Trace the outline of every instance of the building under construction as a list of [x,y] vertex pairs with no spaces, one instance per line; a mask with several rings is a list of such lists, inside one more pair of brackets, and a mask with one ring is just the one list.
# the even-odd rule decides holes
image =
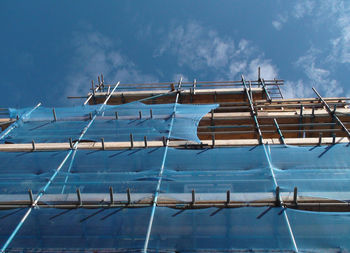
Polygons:
[[102,74],[92,86],[87,96],[73,98],[82,100],[81,106],[48,108],[39,104],[31,108],[1,109],[0,156],[0,252],[350,252],[350,156],[349,137],[350,113],[348,97],[325,98],[314,89],[315,98],[284,99],[280,88],[284,80],[263,80],[259,72],[256,80],[220,81],[207,81],[124,84],[120,82],[109,84],[104,81]]

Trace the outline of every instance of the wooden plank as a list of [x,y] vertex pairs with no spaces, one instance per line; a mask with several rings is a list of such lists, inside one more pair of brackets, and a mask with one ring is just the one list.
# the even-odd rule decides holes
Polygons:
[[[274,111],[273,112],[269,111],[257,111],[258,118],[290,118],[288,117],[295,118],[299,118],[300,116],[300,110],[298,109],[299,110],[287,111],[282,111],[278,112]],[[244,119],[252,117],[250,112],[226,112],[224,113],[214,113],[214,118],[217,119],[233,118],[240,119]],[[329,117],[327,110],[323,109],[315,109],[314,111],[314,115],[317,116],[324,116]],[[339,111],[337,108],[337,114],[350,114],[350,109],[346,108],[339,108]],[[312,109],[307,109],[303,110],[303,116],[306,117],[311,117],[313,116],[312,111]],[[207,114],[202,118],[205,119],[211,119],[211,114]]]
[[6,118],[2,118],[1,120],[0,118],[0,127],[3,131],[4,130],[14,122],[16,121],[13,119]]
[[[32,143],[20,144],[0,144],[0,152],[33,152],[42,151],[65,150],[70,149],[70,144],[68,143],[35,143],[35,151],[33,151]],[[259,141],[256,139],[228,139],[224,140],[215,140],[215,146],[218,147],[252,146],[259,145]],[[110,150],[146,148],[144,141],[134,141],[132,148],[130,142],[110,142],[104,141],[104,146],[105,150]],[[204,148],[211,147],[213,141],[211,140],[203,140],[201,144],[189,141],[173,140],[169,141],[169,147],[180,148]],[[318,145],[320,139],[315,137],[316,138],[285,138],[285,144],[290,145]],[[78,149],[85,150],[102,150],[103,148],[101,142],[83,142],[78,144]],[[163,147],[164,145],[162,141],[147,141],[147,148]],[[280,138],[265,138],[264,142],[271,145],[281,144]],[[333,143],[333,137],[325,137],[321,139],[323,145],[328,145]],[[335,137],[335,143],[349,143],[348,139],[345,137]]]
[[[266,206],[275,207],[279,207],[276,197],[272,192],[268,193],[255,192],[247,193],[229,193],[229,199],[226,193],[196,193],[196,202],[193,202],[191,193],[174,193],[168,194],[164,193],[160,193],[156,206],[170,207],[184,209],[202,208],[211,207],[226,208],[249,207],[261,207]],[[45,194],[37,204],[38,208],[58,208],[65,209],[88,208],[117,208],[121,207],[126,208],[144,207],[153,205],[153,193],[132,193],[130,201],[127,199],[126,194],[112,194],[113,203],[110,194],[92,193],[80,194],[80,200],[74,192],[68,194]],[[333,212],[350,212],[350,203],[339,200],[339,197],[334,198],[310,197],[308,196],[323,196],[323,192],[313,193],[304,192],[295,199],[289,192],[283,192],[279,195],[284,207],[303,210]],[[27,196],[18,194],[13,194],[9,195],[0,195],[0,209],[8,209],[30,207],[32,203]],[[342,192],[341,196],[349,196],[349,192]]]
[[[329,192],[306,192],[304,191],[298,194],[298,203],[332,203],[334,204],[350,198],[350,192],[335,192],[330,194]],[[275,201],[275,196],[273,192],[230,192],[230,202],[241,203],[249,202],[260,203],[272,202]],[[39,202],[48,203],[68,203],[72,204],[77,202],[77,194],[75,193],[55,194],[43,194]],[[159,193],[159,203],[187,203],[192,201],[192,192],[182,193]],[[222,193],[195,193],[197,203],[219,203],[227,200],[227,192],[223,191]],[[0,205],[5,204],[29,204],[30,200],[28,194],[0,194]],[[111,195],[108,191],[108,185],[105,193],[81,193],[81,200],[86,203],[108,203]],[[153,192],[145,193],[135,193],[131,192],[130,195],[132,201],[142,203],[152,203],[153,199]],[[113,193],[113,199],[117,202],[124,202],[128,201],[127,190],[122,193],[121,192]],[[286,202],[293,202],[294,200],[290,192],[285,191],[280,193],[281,198]],[[322,196],[328,196],[333,195],[333,198],[327,197],[328,198],[316,197],[317,195]],[[33,198],[37,197],[34,193]],[[188,183],[192,185],[194,183]]]
[[0,118],[0,124],[6,123],[10,123],[14,121],[15,120],[12,120],[8,118]]

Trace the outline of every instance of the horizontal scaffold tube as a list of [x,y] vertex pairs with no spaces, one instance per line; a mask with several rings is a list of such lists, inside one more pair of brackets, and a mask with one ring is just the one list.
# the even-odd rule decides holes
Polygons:
[[[152,141],[148,140],[146,146],[144,140],[140,141],[134,141],[131,143],[130,141],[116,142],[109,142],[104,139],[104,143],[100,142],[80,142],[77,144],[79,150],[112,150],[144,148],[155,148],[164,146],[163,140],[159,141]],[[35,150],[33,150],[33,143],[9,144],[0,144],[0,152],[32,152],[43,151],[66,150],[71,149],[70,141],[69,143],[68,139],[66,143],[39,143],[35,142]],[[215,147],[253,146],[259,145],[259,141],[256,139],[233,139],[221,140],[215,140]],[[212,140],[204,140],[200,143],[190,142],[192,141],[174,140],[169,140],[169,147],[178,148],[205,148],[212,147]],[[319,145],[319,136],[314,138],[285,138],[285,145]],[[345,143],[349,143],[349,140],[345,137],[322,137],[322,145]],[[265,138],[264,141],[270,145],[277,145],[282,144],[279,138]]]
[[[197,193],[195,197],[196,201],[193,201],[193,193],[161,193],[158,198],[157,205],[158,206],[182,209],[193,209],[214,207],[221,208],[260,207],[267,206],[274,207],[278,206],[276,202],[276,196],[272,193],[262,193],[258,192],[246,193],[231,193],[228,191],[229,195],[224,193]],[[153,205],[152,197],[153,193],[131,193],[127,190],[125,194],[119,193],[114,193],[111,197],[111,193],[81,193],[78,190],[79,194],[74,193],[64,194],[45,194],[36,205],[41,208],[55,208],[66,209],[85,208],[89,209],[98,208],[139,208]],[[350,203],[345,201],[314,197],[308,197],[306,192],[299,196],[294,196],[287,192],[282,192],[280,196],[284,207],[289,208],[305,210],[322,211],[335,211],[350,212]],[[0,195],[0,209],[8,209],[28,207],[32,205],[32,201],[30,197],[22,194]]]

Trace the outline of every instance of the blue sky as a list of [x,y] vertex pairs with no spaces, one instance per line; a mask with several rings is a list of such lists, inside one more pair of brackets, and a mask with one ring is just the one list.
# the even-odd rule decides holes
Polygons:
[[97,80],[98,74],[103,73],[107,82],[173,81],[182,76],[188,80],[238,80],[243,73],[247,78],[256,79],[258,65],[262,67],[262,76],[266,79],[277,77],[285,80],[284,94],[288,97],[315,97],[310,87],[315,86],[323,96],[350,96],[350,88],[348,84],[348,74],[350,66],[350,1],[257,1],[101,1],[4,1],[0,1],[0,27],[1,35],[0,45],[1,107],[16,107],[33,106],[39,102],[46,106],[61,106],[83,103],[79,100],[71,101],[65,98],[70,95],[85,95],[90,88],[92,79]]

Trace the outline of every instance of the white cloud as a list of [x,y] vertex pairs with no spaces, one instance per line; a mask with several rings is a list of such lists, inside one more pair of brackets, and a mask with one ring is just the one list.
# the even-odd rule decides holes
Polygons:
[[308,97],[312,97],[315,95],[314,94],[311,88],[307,85],[305,85],[303,80],[299,79],[299,80],[295,82],[293,81],[286,81],[283,86],[280,86],[284,98],[291,98]]
[[174,74],[171,80],[175,82],[179,82],[182,77],[182,79],[183,82],[188,82],[189,80],[186,76],[180,73],[176,73],[178,74]]
[[[326,1],[310,0],[296,0],[291,10],[287,15],[289,21],[293,18],[312,26],[316,31],[320,30],[328,35],[329,41],[322,41],[310,39],[311,46],[309,50],[299,57],[295,64],[306,76],[307,80],[290,81],[285,83],[290,83],[297,88],[298,92],[302,91],[306,94],[309,94],[308,89],[309,91],[313,85],[321,92],[323,96],[338,96],[343,94],[344,90],[339,82],[333,76],[333,72],[342,64],[350,64],[350,2],[341,0]],[[276,29],[280,30],[284,23],[279,15],[273,24]],[[285,92],[292,94],[296,94],[294,91],[284,88]],[[323,31],[321,29],[328,29]]]
[[245,71],[247,67],[247,61],[235,61],[237,62],[232,62],[229,67],[229,76],[235,77],[239,75]]
[[177,26],[171,30],[164,40],[164,42],[159,49],[155,52],[154,56],[160,56],[169,51],[177,56],[179,66],[187,65],[196,70],[200,69],[206,66],[215,68],[219,68],[226,65],[228,63],[230,55],[234,54],[235,50],[234,42],[232,40],[219,37],[215,31],[205,29],[196,23],[190,23],[185,26]]
[[328,44],[329,48],[321,48],[325,51],[330,51],[325,59],[333,64],[342,63],[350,63],[350,2],[341,0],[323,1],[307,0],[309,1],[299,1],[295,6],[294,16],[298,19],[308,16],[316,28],[323,26],[329,28],[326,32],[330,34]]
[[350,63],[350,10],[350,6],[343,3],[343,5],[342,3],[343,8],[339,9],[336,14],[336,24],[339,30],[339,35],[335,38],[331,39],[332,48],[332,52],[330,56],[329,55],[329,59],[334,62],[346,63]]
[[257,49],[251,42],[245,39],[241,39],[236,42],[233,38],[219,35],[217,31],[210,29],[204,27],[195,22],[191,22],[186,25],[180,25],[174,26],[163,40],[163,44],[154,52],[154,57],[159,57],[166,54],[171,54],[177,60],[177,64],[181,67],[188,67],[193,70],[202,73],[209,73],[206,78],[215,79],[240,79],[240,75],[244,73],[247,78],[257,79],[257,70],[260,65],[262,69],[262,75],[265,79],[277,77],[278,72],[276,67],[271,62],[271,60],[265,59],[264,54]]
[[275,20],[271,22],[273,23],[272,24],[276,30],[281,30],[282,28],[282,24],[283,26],[282,22]]
[[248,41],[244,39],[240,39],[239,43],[238,44],[238,51],[237,49],[236,53],[241,53],[245,51],[247,52],[248,55],[250,53],[248,49],[250,46],[250,45],[249,41]]
[[247,77],[247,78],[251,80],[256,80],[257,78],[257,71],[259,66],[260,66],[262,75],[262,79],[263,78],[267,80],[271,80],[278,77],[278,71],[277,67],[272,64],[271,60],[264,59],[260,58],[257,58],[250,61],[249,65]]
[[328,70],[319,66],[317,61],[317,57],[320,52],[314,48],[310,48],[306,54],[302,56],[296,61],[296,65],[301,68],[309,79],[309,83],[308,85],[311,90],[312,85],[321,92],[323,96],[338,96],[344,93],[343,89],[337,80],[331,78],[331,72]]
[[283,14],[285,15],[278,15],[276,20],[273,20],[272,23],[273,27],[277,30],[280,31],[282,28],[285,22],[286,23],[288,19],[288,18],[287,14]]
[[[327,48],[326,49],[323,42],[320,48],[324,51],[329,53],[323,58],[332,64],[345,63],[350,63],[350,2],[342,0],[325,1],[307,0],[298,0],[294,6],[291,17],[292,16],[297,19],[309,17],[311,19],[305,21],[313,24],[317,30],[321,27],[329,28],[326,32],[330,35]],[[314,41],[313,44],[317,45],[319,41]]]
[[316,5],[315,1],[309,0],[299,0],[295,5],[293,11],[293,16],[298,19],[302,18],[307,15],[310,15],[313,11]]
[[104,76],[105,82],[112,83],[116,83],[117,81],[126,82],[148,82],[157,81],[157,78],[150,75],[146,75],[140,72],[133,62],[126,57],[117,49],[115,47],[110,39],[96,32],[84,33],[75,33],[72,43],[75,49],[75,53],[73,57],[73,61],[70,67],[71,70],[66,79],[67,87],[65,93],[68,96],[84,95],[88,93],[91,86],[91,80],[97,80],[97,76],[102,73]]

